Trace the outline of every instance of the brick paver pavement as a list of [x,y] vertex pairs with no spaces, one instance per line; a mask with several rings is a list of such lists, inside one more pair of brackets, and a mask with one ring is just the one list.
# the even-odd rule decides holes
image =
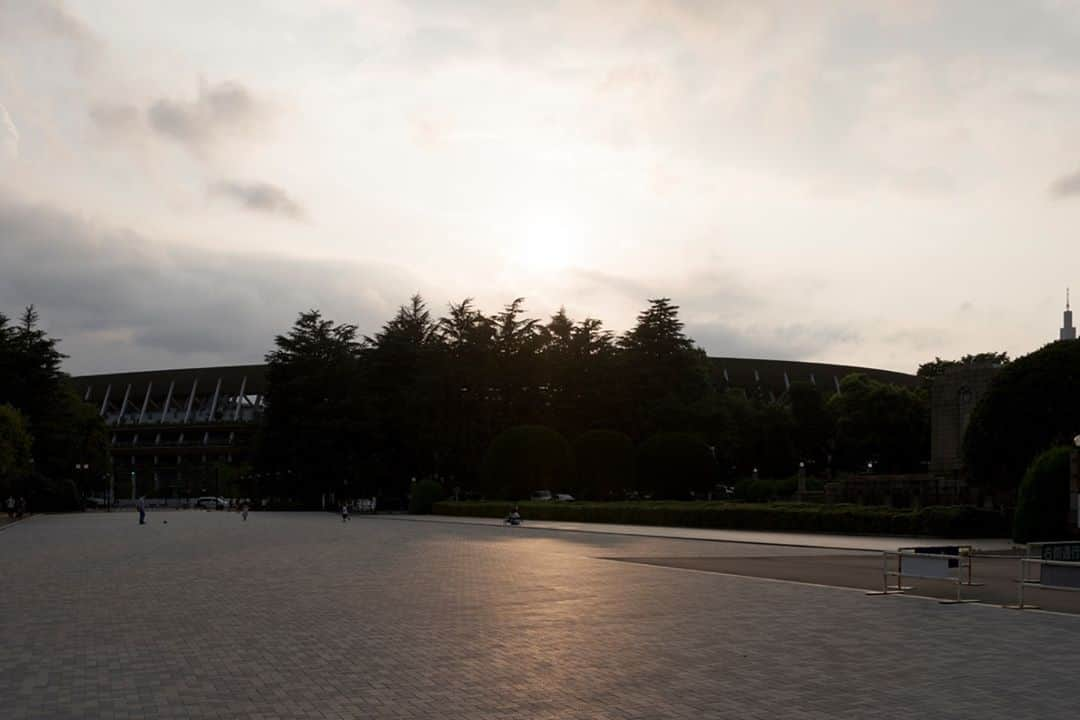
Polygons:
[[233,512],[151,512],[149,525],[139,527],[133,513],[34,517],[0,534],[0,716],[7,718],[648,718],[1073,718],[1079,714],[1074,675],[1080,664],[1080,617],[972,606],[948,606],[909,597],[867,598],[861,592],[602,560],[598,557],[797,555],[800,549],[429,523],[359,516],[344,524],[332,514],[253,514],[246,524]]

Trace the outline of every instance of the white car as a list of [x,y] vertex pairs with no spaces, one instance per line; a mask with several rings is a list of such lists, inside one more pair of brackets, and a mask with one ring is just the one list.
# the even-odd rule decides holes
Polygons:
[[213,509],[222,510],[227,509],[229,504],[227,500],[221,497],[205,496],[198,498],[195,502],[195,507],[202,509]]
[[559,493],[554,495],[554,500],[557,502],[570,502],[574,501],[574,497],[572,495],[563,493]]
[[549,501],[553,500],[553,496],[551,492],[547,490],[532,491],[531,498],[532,501]]

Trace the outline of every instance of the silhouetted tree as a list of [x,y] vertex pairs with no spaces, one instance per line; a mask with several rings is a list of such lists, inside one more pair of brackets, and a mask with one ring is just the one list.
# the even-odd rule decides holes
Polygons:
[[995,375],[989,387],[972,412],[964,440],[963,451],[970,482],[994,489],[1012,491],[1018,486],[1027,468],[1038,454],[1055,445],[1069,445],[1080,427],[1080,342],[1053,342],[1006,365]]
[[314,504],[321,493],[336,491],[349,475],[358,472],[371,416],[365,410],[360,385],[359,358],[364,345],[357,339],[357,327],[350,324],[337,325],[315,309],[300,314],[289,333],[275,337],[275,349],[267,354],[267,411],[257,444],[257,467],[274,479],[267,485],[268,494],[294,498],[301,502]]

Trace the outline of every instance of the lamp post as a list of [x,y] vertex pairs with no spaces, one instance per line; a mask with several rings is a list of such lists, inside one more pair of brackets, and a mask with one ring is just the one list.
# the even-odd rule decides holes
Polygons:
[[[83,487],[83,478],[82,471],[89,471],[89,465],[84,463],[76,463],[74,467],[77,479],[77,484],[80,495],[85,498],[85,492]],[[83,504],[85,507],[85,499],[83,499]]]
[[1073,438],[1074,445],[1074,449],[1070,457],[1070,510],[1071,522],[1068,523],[1076,529],[1080,529],[1080,433]]

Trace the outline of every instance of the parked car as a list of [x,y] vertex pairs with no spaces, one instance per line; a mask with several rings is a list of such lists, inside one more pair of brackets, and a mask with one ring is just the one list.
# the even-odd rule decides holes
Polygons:
[[553,496],[551,492],[547,490],[540,490],[532,492],[531,497],[531,501],[549,501],[553,500]]
[[213,509],[222,510],[227,509],[229,502],[222,497],[204,496],[198,498],[195,502],[195,507],[202,509]]
[[559,493],[554,496],[554,500],[558,502],[570,502],[574,501],[574,497],[572,495],[563,493]]
[[86,497],[84,500],[84,506],[88,509],[98,509],[107,507],[107,502],[103,498],[93,497]]

